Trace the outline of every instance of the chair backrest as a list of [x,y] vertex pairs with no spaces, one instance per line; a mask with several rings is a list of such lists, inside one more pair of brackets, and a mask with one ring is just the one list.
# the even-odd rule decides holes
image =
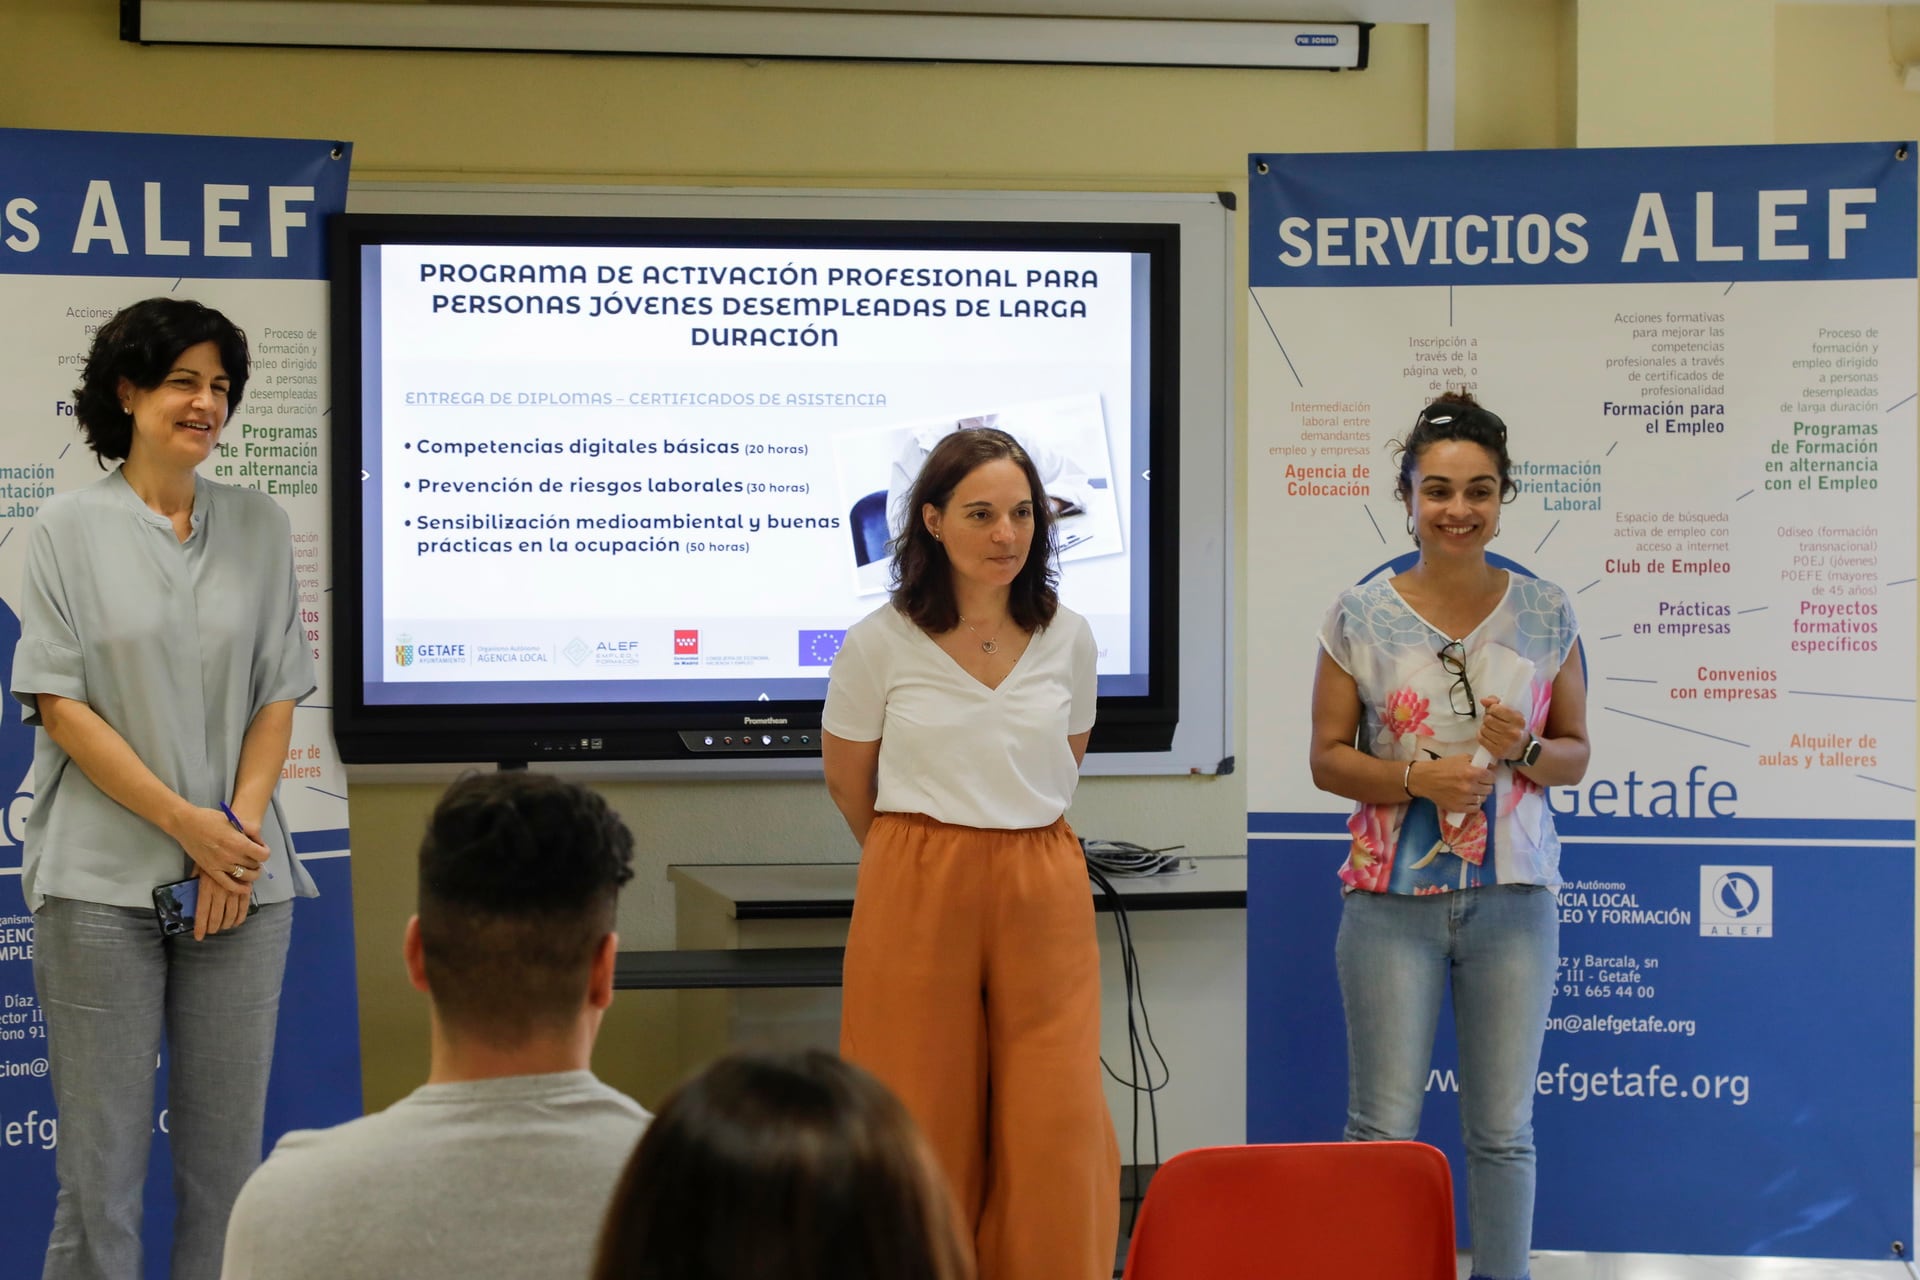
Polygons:
[[1454,1280],[1456,1275],[1451,1176],[1444,1154],[1429,1145],[1413,1142],[1344,1143],[1340,1142],[1200,1148],[1172,1157],[1153,1177],[1133,1232],[1125,1270],[1126,1280],[1277,1280],[1288,1277],[1362,1280]]

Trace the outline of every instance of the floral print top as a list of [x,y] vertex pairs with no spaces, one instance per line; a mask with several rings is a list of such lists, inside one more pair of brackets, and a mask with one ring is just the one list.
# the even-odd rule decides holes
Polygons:
[[[1495,787],[1479,811],[1445,816],[1425,798],[1393,805],[1359,804],[1348,822],[1353,844],[1339,876],[1350,889],[1426,895],[1490,884],[1559,885],[1559,841],[1543,788],[1506,766],[1495,764]],[[1453,639],[1415,613],[1385,575],[1342,592],[1323,622],[1318,638],[1329,657],[1355,680],[1365,708],[1359,747],[1378,758],[1403,761],[1474,752],[1479,721],[1452,708],[1466,705],[1464,690],[1453,690],[1459,676],[1442,662],[1439,650]],[[1494,611],[1464,638],[1466,676],[1476,699],[1495,694],[1510,705],[1525,697],[1529,729],[1538,734],[1546,717],[1553,682],[1575,644],[1578,626],[1565,592],[1552,583],[1510,572],[1507,590]]]

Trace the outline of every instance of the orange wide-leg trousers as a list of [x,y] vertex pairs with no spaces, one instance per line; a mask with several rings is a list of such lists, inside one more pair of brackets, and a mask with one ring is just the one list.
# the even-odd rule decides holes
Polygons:
[[845,963],[841,1050],[896,1091],[927,1136],[951,1181],[965,1224],[972,1226],[980,1280],[1095,1280],[1112,1276],[1118,1226],[1119,1153],[1101,1082],[1099,960],[1092,903],[1082,852],[1064,820],[1031,830],[984,830],[945,824],[920,815],[881,814],[864,845]]

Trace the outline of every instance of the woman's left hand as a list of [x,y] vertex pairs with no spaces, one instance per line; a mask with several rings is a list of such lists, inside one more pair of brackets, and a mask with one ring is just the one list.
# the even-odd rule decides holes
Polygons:
[[1521,712],[1504,704],[1497,696],[1488,696],[1481,700],[1484,710],[1478,735],[1478,744],[1485,749],[1496,762],[1513,760],[1522,752],[1531,736],[1525,719]]
[[251,898],[245,893],[235,893],[219,884],[218,878],[202,869],[199,873],[200,884],[195,914],[195,940],[203,940],[208,936],[237,927],[247,918]]

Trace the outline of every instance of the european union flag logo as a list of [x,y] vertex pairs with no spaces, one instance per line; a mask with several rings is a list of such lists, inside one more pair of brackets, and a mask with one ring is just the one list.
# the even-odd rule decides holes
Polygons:
[[846,629],[834,630],[802,630],[798,632],[798,665],[803,667],[814,666],[830,666],[844,643]]

